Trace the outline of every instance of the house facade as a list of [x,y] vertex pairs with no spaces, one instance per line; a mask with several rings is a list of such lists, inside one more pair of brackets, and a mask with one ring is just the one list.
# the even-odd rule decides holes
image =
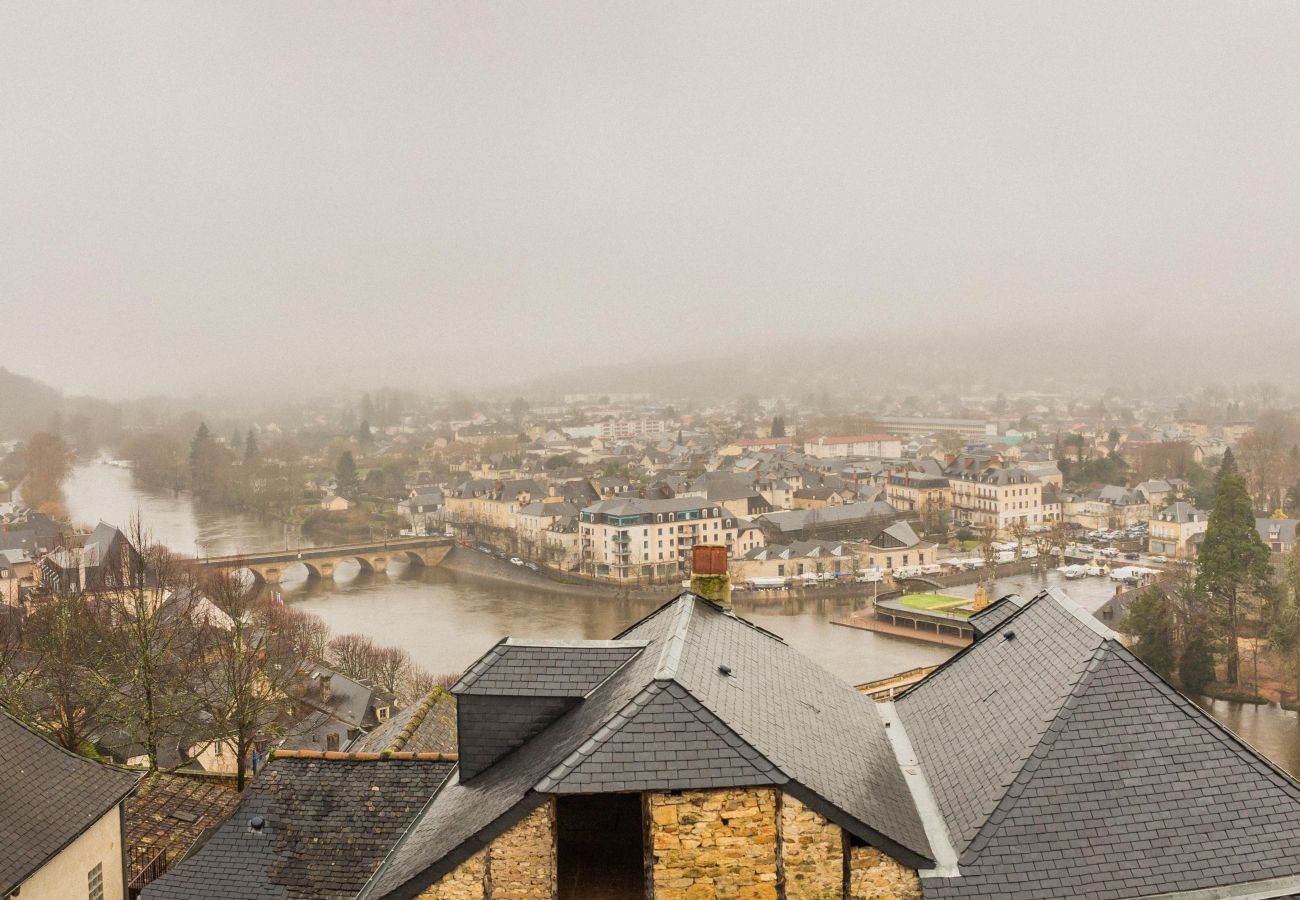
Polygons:
[[724,507],[698,498],[676,498],[664,500],[645,500],[632,498],[601,501],[581,510],[579,526],[582,570],[590,575],[621,580],[671,578],[680,574],[693,546],[698,543],[715,543],[735,548],[739,530],[738,519]]
[[1007,536],[1013,524],[1032,525],[1047,522],[1043,504],[1043,484],[1019,467],[990,466],[978,471],[959,470],[950,476],[952,515],[959,524],[969,522],[971,527],[987,530],[999,536]]
[[1148,548],[1150,553],[1180,559],[1189,558],[1195,555],[1196,542],[1191,539],[1197,535],[1204,534],[1208,526],[1208,514],[1182,501],[1171,504],[1165,509],[1151,518],[1148,523]]
[[0,832],[5,836],[0,851],[0,898],[63,898],[88,897],[92,900],[127,900],[126,855],[123,838],[125,800],[138,784],[140,775],[77,756],[58,748],[0,709]]

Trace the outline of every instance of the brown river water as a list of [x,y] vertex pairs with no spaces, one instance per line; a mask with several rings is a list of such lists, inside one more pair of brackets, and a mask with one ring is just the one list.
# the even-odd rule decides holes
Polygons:
[[[419,664],[436,673],[459,672],[504,635],[549,639],[607,639],[657,608],[658,602],[531,592],[527,587],[480,580],[437,568],[395,568],[367,576],[344,564],[335,579],[285,582],[280,589],[288,602],[322,617],[335,633],[358,632],[408,651]],[[123,526],[136,510],[157,539],[180,553],[229,554],[300,546],[278,523],[204,508],[186,496],[143,492],[132,483],[130,471],[100,461],[78,465],[64,488],[73,522],[92,525],[100,520]],[[738,595],[737,612],[778,635],[841,678],[856,684],[948,658],[951,648],[833,625],[829,620],[868,604],[869,594],[858,597],[750,601]],[[1253,706],[1206,700],[1206,708],[1225,725],[1292,774],[1300,774],[1300,718],[1274,705]],[[999,579],[996,595],[1013,592],[1032,594],[1046,585],[1059,586],[1084,607],[1096,611],[1113,593],[1110,582],[1099,578],[1067,582],[1051,571]],[[970,596],[974,587],[952,589],[953,593]]]

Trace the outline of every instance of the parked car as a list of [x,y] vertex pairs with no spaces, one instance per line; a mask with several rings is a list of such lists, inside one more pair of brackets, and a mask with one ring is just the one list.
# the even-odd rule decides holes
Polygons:
[[1123,554],[1126,560],[1137,560],[1141,557],[1139,553],[1130,551]]
[[488,555],[492,555],[493,551],[491,548],[484,545],[479,545],[475,548],[481,552]]
[[863,570],[858,572],[854,577],[854,581],[858,583],[877,583],[883,580],[883,573],[877,569],[871,570]]
[[524,561],[520,558],[516,557],[511,557],[509,561],[512,565],[523,567]]
[[1163,564],[1167,564],[1169,560],[1166,556],[1162,555],[1157,555],[1152,557],[1151,556],[1151,561],[1157,563]]
[[524,563],[525,567],[529,569],[534,572],[539,571],[539,567],[536,563],[529,561]]

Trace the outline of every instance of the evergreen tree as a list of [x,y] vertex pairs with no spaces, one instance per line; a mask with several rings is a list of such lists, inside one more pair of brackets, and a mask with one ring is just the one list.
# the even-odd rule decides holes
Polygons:
[[770,431],[770,436],[774,438],[784,438],[786,435],[786,427],[784,417],[780,415],[776,415],[772,421]]
[[357,484],[357,467],[354,459],[350,451],[344,451],[340,456],[337,463],[335,474],[338,484],[338,491],[339,495],[350,498],[354,492]]
[[1189,693],[1200,694],[1214,679],[1214,660],[1212,642],[1202,629],[1196,629],[1187,635],[1179,659],[1179,676],[1183,689]]
[[1217,478],[1222,479],[1225,475],[1232,474],[1237,474],[1239,470],[1231,449],[1227,448],[1224,453],[1221,462]]
[[260,451],[254,431],[250,428],[247,432],[244,451],[244,461],[246,465],[250,465],[256,462],[260,456]]
[[1174,616],[1169,598],[1161,587],[1153,585],[1141,593],[1132,603],[1119,629],[1137,640],[1133,647],[1134,653],[1162,677],[1169,678],[1172,674],[1175,662],[1174,627]]
[[211,436],[210,431],[206,423],[201,421],[191,441],[190,452],[190,460],[191,466],[194,466],[200,458],[203,452],[211,441]]
[[368,419],[363,419],[358,429],[357,435],[359,443],[363,445],[368,445],[372,440],[371,426]]
[[1243,477],[1236,470],[1235,462],[1229,450],[1224,457],[1214,501],[1198,562],[1197,588],[1207,596],[1217,611],[1227,671],[1226,680],[1234,686],[1240,686],[1238,638],[1246,600],[1267,590],[1270,573],[1269,551],[1256,530],[1254,513]]

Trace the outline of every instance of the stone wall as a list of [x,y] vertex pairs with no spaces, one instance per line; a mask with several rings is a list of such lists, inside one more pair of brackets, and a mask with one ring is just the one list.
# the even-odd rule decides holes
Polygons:
[[[710,900],[724,897],[739,900],[839,900],[845,896],[845,836],[841,829],[795,799],[770,788],[646,794],[651,833],[654,900]],[[420,895],[421,900],[541,900],[557,895],[555,803],[549,801]],[[849,896],[855,900],[922,900],[917,873],[872,847],[849,847]]]
[[852,847],[850,851],[850,897],[854,900],[921,900],[922,895],[919,877],[915,871],[894,860],[885,854],[871,847]]
[[723,897],[744,900],[774,900],[778,897],[777,826],[777,792],[768,788],[649,794],[653,861],[652,875],[655,900],[703,900]]
[[499,837],[484,851],[480,851],[419,895],[420,900],[549,900],[557,894],[555,828],[555,803],[551,801],[544,804]]
[[487,896],[486,869],[486,851],[480,851],[419,895],[419,900],[483,900]]
[[783,794],[780,803],[780,846],[785,896],[789,900],[841,900],[844,895],[844,835],[841,829],[788,794]]
[[490,894],[491,900],[548,900],[557,894],[557,866],[555,816],[555,802],[551,799],[491,843],[489,864]]

